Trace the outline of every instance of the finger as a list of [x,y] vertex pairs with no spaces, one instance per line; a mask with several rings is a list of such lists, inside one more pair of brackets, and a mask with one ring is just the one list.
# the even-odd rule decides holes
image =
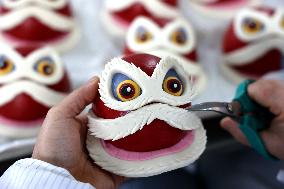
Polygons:
[[221,127],[227,131],[239,142],[244,145],[250,146],[249,145],[249,144],[245,136],[241,130],[239,128],[237,123],[231,119],[229,118],[224,118],[221,122]]
[[280,159],[284,160],[284,155],[283,150],[279,150],[282,149],[283,149],[283,140],[284,142],[282,135],[279,135],[279,131],[278,130],[278,134],[268,130],[268,131],[265,130],[260,133],[266,148],[271,154]]
[[81,125],[79,132],[80,132],[80,136],[82,148],[85,148],[86,138],[88,130],[87,124],[88,120],[87,115],[85,114],[81,114],[75,118],[81,122],[80,126]]
[[260,80],[248,86],[248,92],[251,97],[257,102],[262,105],[270,109],[270,111],[276,115],[280,115],[284,112],[284,108],[283,104],[279,103],[284,101],[284,86],[281,81],[267,80]]
[[59,114],[61,119],[64,118],[71,118],[75,117],[83,111],[86,106],[92,102],[95,98],[97,94],[98,90],[98,86],[99,78],[97,77],[92,78],[87,84],[81,87],[73,92],[68,96],[59,104],[57,106],[53,108],[54,114]]

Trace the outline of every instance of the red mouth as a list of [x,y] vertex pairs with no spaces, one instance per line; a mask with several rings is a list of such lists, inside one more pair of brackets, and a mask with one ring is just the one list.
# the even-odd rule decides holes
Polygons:
[[270,72],[277,71],[281,69],[282,67],[282,62],[281,64],[282,56],[281,51],[274,49],[258,59],[256,61],[245,64],[247,65],[237,66],[231,66],[232,68],[241,74],[247,75],[253,78],[258,78]]
[[0,116],[9,120],[17,121],[22,122],[29,122],[43,119],[46,115],[48,111],[50,108],[43,105],[39,103],[32,99],[29,95],[22,93],[15,98],[10,102],[0,107]]
[[12,42],[25,43],[30,44],[28,43],[37,44],[43,44],[55,42],[61,40],[67,36],[69,32],[64,32],[55,30],[45,25],[33,17],[26,19],[22,24],[21,24],[9,30],[2,31],[3,34],[5,38]]
[[166,123],[164,121],[158,120],[154,120],[151,124],[147,125],[141,130],[137,132],[122,139],[115,141],[104,141],[108,144],[111,144],[116,147],[127,151],[136,152],[149,152],[163,149],[168,148],[177,144],[180,140],[184,138],[187,133],[187,131],[180,130],[170,126]]

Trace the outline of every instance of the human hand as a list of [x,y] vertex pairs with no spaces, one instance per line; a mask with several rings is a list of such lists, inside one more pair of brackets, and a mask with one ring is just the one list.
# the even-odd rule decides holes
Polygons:
[[[271,123],[270,127],[266,130],[260,133],[266,147],[271,154],[280,159],[284,160],[284,147],[283,149],[284,143],[284,85],[281,81],[267,80],[260,80],[248,86],[248,93],[251,98],[257,102],[265,107],[269,108],[272,113],[276,115],[276,117]],[[221,127],[228,131],[236,140],[245,145],[249,145],[248,141],[240,129],[239,130],[238,124],[229,118],[226,118],[221,121]]]
[[101,169],[93,163],[93,161],[89,158],[88,153],[85,148],[85,144],[87,132],[87,119],[86,115],[78,115],[83,111],[85,107],[93,101],[97,95],[99,78],[95,77],[85,85],[76,90],[62,101],[61,103],[51,109],[48,113],[39,134],[33,153],[32,158],[44,161],[66,169],[78,180],[85,183],[90,183],[98,189],[113,189],[118,187],[123,180],[123,178],[109,173]]

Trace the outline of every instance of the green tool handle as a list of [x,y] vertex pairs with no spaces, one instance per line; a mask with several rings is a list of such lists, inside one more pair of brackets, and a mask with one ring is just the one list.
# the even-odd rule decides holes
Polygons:
[[259,104],[252,99],[251,98],[248,94],[248,86],[254,82],[256,82],[252,80],[246,80],[246,81],[240,84],[237,89],[235,97],[233,101],[238,101],[241,106],[241,118],[239,127],[242,131],[246,137],[252,147],[258,152],[265,157],[269,159],[276,159],[275,157],[270,154],[266,148],[264,143],[260,135],[260,132],[270,127],[271,122],[275,117],[275,115],[270,112],[269,109]]

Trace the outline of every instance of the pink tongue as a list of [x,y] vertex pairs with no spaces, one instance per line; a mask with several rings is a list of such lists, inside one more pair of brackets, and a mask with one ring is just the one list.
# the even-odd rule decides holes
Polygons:
[[57,31],[55,30],[50,28],[39,21],[36,18],[32,17],[26,20],[21,24],[9,30],[4,31],[3,34],[9,38],[13,38],[16,40],[24,41],[39,42],[50,42],[59,39],[63,37],[68,33],[66,32]]

